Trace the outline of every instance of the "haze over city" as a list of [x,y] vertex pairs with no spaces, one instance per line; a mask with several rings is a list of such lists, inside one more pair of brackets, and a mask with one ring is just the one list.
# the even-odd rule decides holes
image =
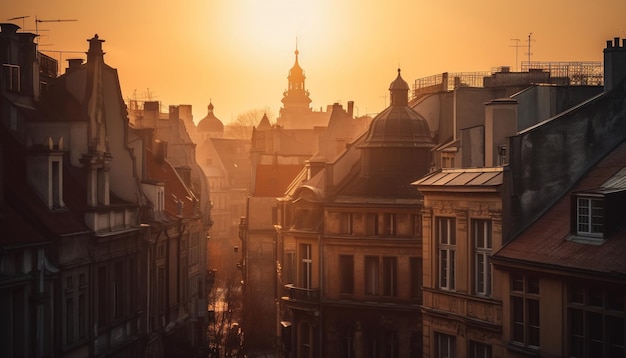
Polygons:
[[281,106],[282,93],[287,88],[287,74],[294,62],[296,43],[300,52],[299,61],[307,76],[306,85],[311,94],[311,107],[317,110],[335,102],[355,101],[355,114],[377,113],[389,104],[388,86],[400,66],[404,77],[411,86],[415,79],[443,72],[489,71],[492,67],[509,66],[514,71],[522,61],[528,60],[528,41],[530,33],[531,61],[601,61],[605,41],[617,36],[626,36],[623,15],[626,11],[626,2],[617,0],[600,0],[593,5],[580,1],[550,1],[502,2],[486,0],[468,1],[423,2],[408,0],[377,1],[283,0],[261,0],[158,2],[113,0],[98,3],[71,0],[49,1],[25,0],[4,2],[1,22],[10,19],[27,31],[40,33],[40,51],[61,60],[60,67],[64,69],[68,58],[83,57],[88,45],[86,40],[96,34],[106,41],[106,63],[118,70],[124,99],[155,100],[164,105],[192,104],[195,123],[206,115],[209,102],[214,103],[216,116],[228,123],[244,112],[255,109],[266,109],[275,119]]

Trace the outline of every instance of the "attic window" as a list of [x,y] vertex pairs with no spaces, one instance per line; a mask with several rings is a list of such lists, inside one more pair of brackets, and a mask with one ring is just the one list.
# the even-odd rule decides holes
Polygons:
[[604,201],[602,198],[586,197],[576,197],[576,234],[581,236],[602,237],[604,232]]
[[2,78],[4,78],[4,89],[11,91],[20,92],[20,68],[18,65],[6,64],[2,64]]

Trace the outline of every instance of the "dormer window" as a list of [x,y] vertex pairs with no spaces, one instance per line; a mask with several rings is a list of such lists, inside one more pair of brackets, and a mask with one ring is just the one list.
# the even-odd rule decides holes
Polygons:
[[602,237],[604,232],[604,202],[603,198],[583,197],[577,197],[576,200],[577,204],[576,205],[576,234],[582,236]]
[[20,68],[18,65],[6,64],[2,64],[2,78],[4,79],[3,88],[9,91],[20,92]]

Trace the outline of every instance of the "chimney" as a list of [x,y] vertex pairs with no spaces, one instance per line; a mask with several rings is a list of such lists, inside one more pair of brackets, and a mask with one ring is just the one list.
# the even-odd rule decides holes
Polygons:
[[157,162],[162,163],[167,157],[167,142],[164,142],[159,140],[155,140],[153,143],[153,154]]
[[604,90],[609,91],[619,84],[626,76],[626,40],[622,40],[622,45],[620,46],[620,37],[615,37],[612,41],[608,40],[606,43],[607,45],[603,52],[604,52]]
[[348,101],[347,106],[347,113],[349,117],[353,117],[354,103],[354,101]]
[[89,43],[89,49],[87,53],[87,62],[91,62],[97,58],[103,59],[102,58],[104,54],[102,50],[102,43],[106,41],[104,40],[100,40],[97,34],[95,34],[93,38],[87,40]]
[[78,68],[82,65],[83,61],[82,59],[78,58],[72,58],[74,59],[69,59],[67,60],[68,64],[68,67],[66,68],[66,72],[70,72]]
[[174,105],[169,105],[169,110],[170,132],[174,133],[175,136],[178,136],[180,132],[179,128],[180,124],[179,107]]

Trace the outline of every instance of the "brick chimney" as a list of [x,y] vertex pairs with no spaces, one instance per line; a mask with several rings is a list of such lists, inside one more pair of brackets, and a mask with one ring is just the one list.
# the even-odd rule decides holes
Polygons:
[[609,91],[619,84],[620,81],[626,77],[626,39],[622,39],[621,46],[619,37],[615,37],[613,41],[609,40],[606,43],[607,45],[603,52],[604,52],[604,90]]

